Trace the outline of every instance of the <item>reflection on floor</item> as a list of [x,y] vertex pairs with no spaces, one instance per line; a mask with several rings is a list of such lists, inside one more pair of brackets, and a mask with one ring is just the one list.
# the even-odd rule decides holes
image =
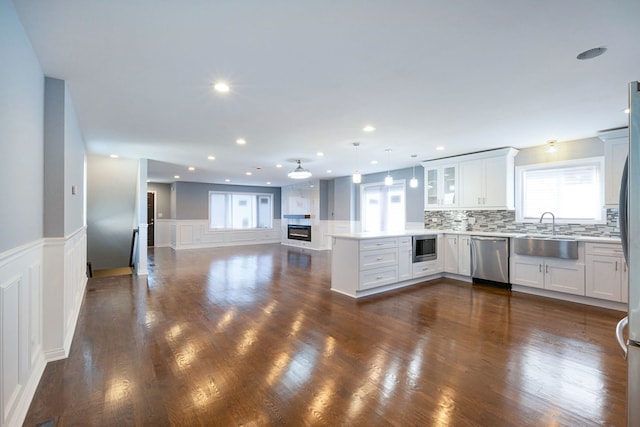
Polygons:
[[105,269],[93,270],[93,278],[110,277],[114,276],[131,275],[133,270],[129,267],[123,267],[119,268]]

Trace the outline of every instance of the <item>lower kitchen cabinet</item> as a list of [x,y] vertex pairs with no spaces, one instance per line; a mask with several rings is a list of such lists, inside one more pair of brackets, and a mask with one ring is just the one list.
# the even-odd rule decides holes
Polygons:
[[623,254],[621,245],[615,244],[587,243],[586,248],[586,288],[585,292],[587,296],[602,299],[619,302],[628,302],[628,269]]
[[585,265],[579,260],[569,260],[554,258],[546,258],[516,255],[512,255],[511,260],[511,283],[526,286],[556,291],[578,295],[585,295]]
[[470,271],[471,264],[470,259],[470,242],[471,236],[467,235],[446,234],[443,241],[444,251],[444,271],[465,276],[470,276],[471,272]]
[[413,267],[412,244],[412,236],[406,236],[398,238],[398,281],[401,281],[411,279],[413,277],[413,273],[412,269]]

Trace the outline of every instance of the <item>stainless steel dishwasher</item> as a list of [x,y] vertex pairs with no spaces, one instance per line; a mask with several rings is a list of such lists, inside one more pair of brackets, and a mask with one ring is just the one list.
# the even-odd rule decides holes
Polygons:
[[509,238],[503,237],[497,237],[471,236],[471,275],[474,282],[486,282],[486,281],[509,285]]

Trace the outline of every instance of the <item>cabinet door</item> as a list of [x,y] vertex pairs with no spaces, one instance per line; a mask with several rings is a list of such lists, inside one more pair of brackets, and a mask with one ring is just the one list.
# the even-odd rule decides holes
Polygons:
[[470,236],[466,235],[459,235],[458,238],[458,274],[466,276],[470,276],[471,274],[470,270],[471,266],[471,253]]
[[412,278],[412,249],[410,239],[408,245],[404,245],[402,241],[400,241],[398,252],[398,281],[408,280]]
[[458,236],[456,235],[447,234],[444,238],[444,271],[450,273],[458,273]]
[[483,176],[484,180],[484,189],[482,199],[482,206],[489,208],[500,207],[504,208],[508,205],[506,188],[507,172],[504,158],[498,157],[500,158],[488,158],[484,160]]
[[440,185],[439,174],[439,167],[425,167],[425,209],[433,208],[437,208],[439,205],[439,189]]
[[511,256],[511,275],[510,280],[512,284],[516,284],[526,286],[538,288],[544,288],[544,273],[543,269],[544,265],[544,260],[541,258],[533,257]]
[[453,207],[458,206],[458,169],[457,165],[447,165],[441,167],[441,207]]
[[628,154],[628,137],[610,140],[605,143],[605,204],[611,206],[617,207],[619,202],[618,198],[619,194],[622,173],[625,161]]
[[585,295],[585,268],[584,264],[579,263],[572,261],[568,261],[552,259],[546,259],[544,268],[545,276],[544,280],[546,289],[579,295]]
[[473,160],[461,162],[459,165],[460,175],[459,193],[460,201],[459,203],[460,207],[478,207],[482,206],[483,198],[484,183],[483,160]]
[[623,266],[618,257],[596,256],[587,256],[586,261],[586,285],[585,292],[586,296],[615,301],[620,301],[621,297],[621,274]]

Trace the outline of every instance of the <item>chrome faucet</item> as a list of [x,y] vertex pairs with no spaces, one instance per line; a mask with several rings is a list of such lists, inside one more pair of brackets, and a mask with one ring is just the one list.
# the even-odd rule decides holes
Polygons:
[[542,223],[542,220],[546,214],[550,214],[552,217],[552,235],[554,236],[556,235],[555,222],[555,217],[553,213],[551,212],[544,212],[541,216],[539,222],[540,223]]

